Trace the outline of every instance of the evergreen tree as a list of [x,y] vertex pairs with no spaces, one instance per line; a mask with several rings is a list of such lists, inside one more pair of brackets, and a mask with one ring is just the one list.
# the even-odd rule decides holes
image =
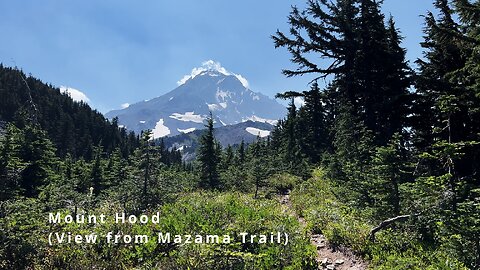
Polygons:
[[20,149],[20,157],[26,164],[25,168],[22,171],[20,184],[25,196],[30,197],[39,195],[41,188],[55,177],[53,170],[53,168],[58,161],[55,155],[56,150],[52,143],[48,138],[46,132],[43,131],[36,127],[28,125],[23,129],[24,135],[24,140]]
[[93,160],[92,168],[90,174],[91,184],[91,188],[93,188],[93,192],[97,197],[100,193],[104,188],[104,180],[103,169],[101,159],[101,154],[99,149],[97,148],[94,161]]
[[251,176],[253,180],[255,187],[254,198],[258,198],[258,193],[260,189],[265,185],[265,181],[268,175],[268,169],[265,157],[263,142],[261,140],[258,136],[257,139],[248,149],[251,150],[250,157],[250,166]]
[[390,143],[386,146],[377,147],[373,160],[372,175],[370,175],[370,192],[373,199],[377,218],[382,220],[400,215],[403,209],[402,204],[402,198],[401,189],[403,184],[412,181],[412,169],[409,163],[410,158],[405,146],[401,144],[404,141],[400,134],[396,133],[393,137]]
[[288,113],[286,118],[284,130],[285,130],[284,138],[285,142],[284,141],[285,148],[284,153],[284,161],[292,172],[294,170],[296,166],[295,166],[298,161],[299,154],[299,145],[297,139],[297,112],[295,104],[293,98],[292,98],[287,109],[288,109]]
[[300,146],[302,149],[302,153],[309,158],[312,163],[317,164],[319,163],[323,154],[331,148],[330,139],[328,135],[328,127],[325,118],[325,111],[322,104],[324,97],[320,90],[316,81],[314,81],[310,90],[303,92],[304,104],[300,109],[298,114],[299,116],[299,126],[303,126],[302,131],[305,131],[298,134],[300,142]]
[[[358,12],[355,0],[340,0],[334,3],[333,2],[309,0],[308,6],[305,11],[300,11],[297,7],[293,7],[288,19],[291,26],[290,30],[291,38],[278,30],[272,37],[275,43],[275,47],[286,47],[292,56],[291,61],[299,66],[297,70],[282,70],[287,77],[308,74],[314,74],[319,77],[326,77],[330,75],[334,75],[343,74],[347,76],[352,73],[349,72],[353,67],[357,41],[356,42],[354,30],[357,24],[355,17]],[[330,64],[324,67],[314,62],[315,58],[331,59]]]
[[113,150],[111,154],[109,156],[107,164],[105,170],[105,184],[107,187],[119,185],[121,181],[123,178],[125,171],[125,165],[126,165],[122,157],[121,151],[118,147],[117,149]]
[[[445,0],[438,0],[435,4],[440,12],[440,19],[437,21],[432,13],[428,13],[426,17],[425,40],[421,46],[427,50],[424,54],[425,60],[420,59],[416,61],[421,71],[416,82],[417,88],[417,102],[415,123],[416,142],[419,148],[425,149],[434,138],[439,135],[437,131],[440,129],[444,140],[448,137],[447,131],[444,127],[444,119],[439,119],[440,111],[440,101],[445,102],[447,97],[455,98],[455,85],[449,81],[449,75],[465,66],[466,60],[463,51],[463,46],[459,40],[450,38],[448,33],[454,36],[461,35],[460,27],[452,18],[453,11]],[[451,121],[456,127],[461,128],[461,122],[457,126],[456,121]]]
[[200,186],[204,188],[213,189],[218,189],[220,185],[218,170],[219,158],[218,145],[214,136],[213,117],[211,113],[210,116],[207,120],[206,129],[203,135],[199,138],[198,158],[200,174]]
[[[425,191],[419,200],[428,198],[430,207],[425,210],[427,216],[431,219],[442,220],[434,233],[442,233],[443,237],[459,236],[451,240],[455,245],[469,248],[456,248],[457,256],[474,269],[480,265],[480,257],[473,258],[467,254],[479,254],[480,246],[478,242],[480,231],[471,227],[480,224],[480,220],[477,215],[468,212],[480,197],[478,192],[479,182],[478,169],[480,165],[479,155],[480,151],[480,98],[478,94],[478,72],[479,68],[478,47],[479,42],[478,33],[480,29],[476,15],[480,14],[480,6],[465,0],[453,1],[455,9],[450,6],[447,0],[436,0],[435,5],[439,11],[438,19],[430,12],[426,17],[425,41],[421,45],[426,49],[425,60],[418,60],[420,72],[417,84],[418,105],[416,109],[419,118],[424,118],[415,127],[416,143],[418,150],[421,154],[417,171],[420,176],[416,184]],[[457,15],[461,20],[456,20]]]
[[222,163],[221,161],[222,166],[222,170],[228,170],[231,166],[235,165],[234,164],[235,157],[233,147],[230,145],[229,144],[223,154]]
[[5,134],[0,137],[0,202],[18,196],[20,191],[21,174],[27,165],[21,158],[20,154],[21,145],[23,141],[23,134],[19,129],[12,124],[7,125]]
[[[331,78],[333,83],[325,98],[324,103],[337,107],[331,112],[339,112],[341,106],[348,103],[353,117],[360,117],[367,129],[372,130],[374,137],[374,142],[378,145],[386,145],[395,132],[401,132],[407,113],[406,106],[409,94],[407,90],[410,85],[409,69],[405,59],[405,52],[399,45],[401,40],[392,19],[386,27],[384,17],[380,10],[380,2],[369,0],[341,0],[334,2],[309,0],[307,9],[301,13],[295,6],[289,17],[291,38],[279,31],[273,37],[276,47],[286,47],[292,55],[292,62],[298,64],[298,70],[284,70],[284,74],[291,76],[313,74],[318,78]],[[331,65],[324,67],[314,62],[315,57],[330,60]]]
[[335,122],[335,129],[333,147],[334,145],[334,153],[328,163],[332,179],[336,179],[346,189],[344,197],[359,206],[372,205],[373,201],[370,191],[369,174],[370,174],[372,157],[374,152],[373,134],[366,127],[362,120],[358,117],[354,117],[355,113],[352,113],[353,107],[344,103]]
[[168,165],[169,162],[167,156],[168,149],[166,149],[166,148],[163,136],[160,140],[159,149],[160,155],[161,153],[161,157],[160,161],[164,164]]
[[157,171],[157,166],[161,159],[155,146],[155,144],[152,140],[152,130],[147,130],[142,132],[140,142],[140,146],[137,151],[136,155],[138,170],[138,178],[141,184],[140,193],[140,199],[141,203],[144,208],[148,206],[148,204],[152,202],[152,195],[153,181],[154,183]]
[[86,163],[82,161],[74,161],[71,155],[67,154],[60,166],[59,170],[55,172],[60,176],[53,181],[49,182],[44,191],[44,196],[47,200],[46,202],[49,207],[56,208],[66,208],[72,211],[73,215],[77,214],[79,210],[87,208],[92,201],[92,196],[86,191],[92,186],[90,181],[90,171]]
[[393,135],[398,133],[404,135],[405,133],[404,128],[410,128],[412,125],[410,118],[413,110],[414,96],[408,89],[414,82],[413,72],[409,66],[406,56],[406,50],[400,46],[403,39],[399,31],[396,27],[393,17],[390,17],[387,27],[387,42],[388,60],[384,60],[385,64],[384,70],[385,78],[385,88],[388,93],[388,98],[383,100],[384,103],[379,114],[386,114],[387,117],[379,118],[379,121],[384,120],[380,124],[385,135],[383,140],[387,140],[389,144]]
[[245,143],[243,139],[242,140],[238,149],[238,155],[237,153],[238,159],[239,164],[243,164],[245,161]]

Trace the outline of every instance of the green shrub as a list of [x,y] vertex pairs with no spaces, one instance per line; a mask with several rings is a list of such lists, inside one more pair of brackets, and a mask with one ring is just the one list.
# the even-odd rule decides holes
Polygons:
[[291,194],[291,201],[296,212],[305,218],[308,228],[314,232],[324,234],[331,245],[348,247],[353,251],[367,259],[370,263],[370,267],[376,269],[467,269],[455,257],[448,254],[447,250],[440,247],[430,246],[426,243],[422,242],[420,236],[406,224],[398,224],[396,229],[387,229],[377,233],[375,244],[369,240],[369,233],[376,223],[370,222],[371,213],[370,209],[357,209],[344,203],[341,199],[336,197],[338,189],[325,175],[322,170],[316,169],[312,178],[297,186]]
[[301,178],[300,177],[291,175],[286,173],[281,173],[283,174],[276,174],[268,178],[268,186],[271,190],[273,192],[279,194],[286,194],[288,191],[293,189],[296,185],[297,184],[301,182]]
[[[150,215],[160,211],[160,220],[158,224],[150,222],[146,224],[116,224],[113,217],[116,213],[125,211],[118,202],[104,202],[94,209],[78,209],[78,213],[103,214],[107,215],[107,222],[94,224],[63,223],[59,224],[48,224],[48,215],[44,209],[37,209],[34,202],[25,201],[8,207],[8,211],[3,211],[7,216],[1,219],[2,241],[6,246],[0,249],[0,268],[31,269],[217,269],[312,269],[316,267],[315,250],[311,245],[304,229],[300,225],[297,219],[283,212],[277,200],[255,200],[251,194],[231,193],[197,192],[180,195],[176,202],[170,203],[144,213]],[[230,244],[217,243],[191,244],[158,243],[158,232],[170,232],[172,239],[175,234],[183,235],[188,234],[196,235],[217,234],[221,237],[227,233],[233,238]],[[93,232],[100,236],[97,244],[82,244],[68,243],[49,246],[47,240],[48,232],[69,232],[73,234],[89,234]],[[243,231],[252,234],[269,234],[276,231],[289,234],[289,243],[286,245],[274,243],[242,243],[239,236]],[[119,233],[123,235],[148,235],[149,242],[140,244],[110,244],[105,241],[105,236],[108,232]],[[72,213],[65,209],[58,209],[63,214]]]

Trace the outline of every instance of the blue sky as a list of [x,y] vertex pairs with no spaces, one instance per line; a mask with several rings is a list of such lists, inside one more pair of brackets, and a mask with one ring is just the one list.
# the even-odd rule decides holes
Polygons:
[[[270,37],[277,29],[288,31],[287,17],[293,4],[304,8],[306,0],[280,1],[243,0],[239,1],[213,0],[128,1],[108,0],[101,1],[89,0],[77,1],[47,0],[31,1],[0,1],[0,34],[0,62],[7,66],[16,66],[44,81],[59,87],[63,85],[81,90],[88,97],[90,105],[102,112],[119,108],[124,103],[131,103],[159,96],[175,88],[182,77],[203,62],[211,59],[219,62],[229,71],[240,74],[248,80],[251,89],[273,97],[277,92],[305,89],[310,77],[285,78],[281,73],[281,69],[294,67],[289,61],[289,55],[285,49],[275,49]],[[420,16],[433,8],[430,0],[385,0],[383,9],[386,14],[392,14],[405,38],[404,45],[408,50],[408,57],[412,62],[422,54],[419,43],[422,39],[423,20]]]

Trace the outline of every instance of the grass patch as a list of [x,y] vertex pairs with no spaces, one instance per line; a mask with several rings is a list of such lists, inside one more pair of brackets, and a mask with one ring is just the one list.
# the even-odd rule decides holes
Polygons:
[[[88,211],[89,214],[106,214],[107,222],[103,224],[62,224],[48,225],[47,214],[44,219],[38,215],[44,210],[34,208],[30,211],[27,207],[13,203],[10,211],[6,209],[7,217],[2,220],[3,239],[7,245],[12,242],[26,255],[22,259],[22,265],[26,265],[31,269],[247,269],[316,269],[315,250],[310,244],[305,230],[296,219],[283,212],[280,205],[276,199],[253,199],[251,194],[233,193],[197,192],[180,195],[176,202],[164,205],[145,214],[150,215],[160,211],[160,221],[157,225],[151,222],[144,224],[115,224],[113,218],[117,212],[123,211],[119,204],[110,202]],[[221,240],[223,235],[230,235],[232,240],[230,244],[218,243],[189,243],[179,244],[158,242],[158,232],[171,234],[172,240],[175,234],[184,235],[219,235]],[[101,236],[99,243],[92,245],[74,243],[49,246],[45,240],[49,232],[69,232],[73,235],[95,233]],[[240,235],[243,231],[252,234],[288,233],[290,242],[286,245],[274,243],[242,243]],[[105,236],[109,231],[122,235],[148,235],[149,242],[140,244],[120,244],[106,243]],[[14,256],[11,251],[1,250],[0,259],[8,260],[7,256]],[[63,213],[71,213],[64,209],[59,209]],[[21,212],[16,211],[19,207],[23,208]],[[85,212],[81,208],[78,213]],[[31,213],[34,218],[28,218]],[[25,224],[18,224],[20,220]],[[18,235],[23,235],[19,240]]]

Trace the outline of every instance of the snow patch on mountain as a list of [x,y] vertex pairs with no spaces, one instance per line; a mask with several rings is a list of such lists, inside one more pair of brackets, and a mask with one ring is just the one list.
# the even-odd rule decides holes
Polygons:
[[177,130],[181,133],[188,133],[192,132],[196,130],[196,128],[181,129],[177,128]]
[[247,80],[247,79],[242,76],[238,74],[233,74],[242,84],[244,87],[248,89],[249,88],[249,84]]
[[208,107],[209,110],[212,111],[218,111],[224,109],[228,108],[227,107],[227,103],[226,102],[222,102],[217,104],[212,104],[206,103]]
[[278,120],[267,119],[263,118],[253,115],[250,117],[244,118],[243,117],[242,122],[250,121],[257,122],[267,123],[271,125],[276,125],[278,122]]
[[249,127],[248,126],[245,130],[249,133],[255,136],[260,136],[261,138],[266,137],[270,135],[270,131],[266,130],[262,130],[257,128]]
[[217,104],[210,104],[206,103],[208,107],[209,110],[212,111],[220,110],[221,107]]
[[90,102],[90,100],[86,95],[86,94],[81,91],[77,89],[65,86],[63,86],[63,85],[59,87],[61,93],[64,93],[70,96],[73,100],[78,102],[82,101],[86,103]]
[[221,90],[218,88],[216,93],[216,97],[217,101],[225,101],[226,98],[230,98],[232,97],[232,93],[228,91],[225,91]]
[[162,119],[160,119],[156,124],[154,129],[152,130],[154,139],[155,138],[158,138],[166,136],[170,134],[170,129],[166,126],[164,124],[164,120]]
[[222,67],[220,63],[212,60],[208,60],[204,62],[203,62],[201,67],[193,68],[190,74],[185,76],[180,80],[177,83],[179,86],[184,84],[187,81],[201,74],[205,75],[209,75],[213,77],[219,75],[214,73],[206,72],[204,71],[215,71],[222,74],[227,76],[232,75],[236,77],[242,84],[245,88],[249,88],[249,84],[247,79],[242,76],[243,75],[233,73],[228,71],[223,67]]
[[195,115],[194,112],[186,112],[185,114],[175,113],[169,116],[170,118],[175,119],[181,121],[187,122],[204,123],[202,122],[206,119],[205,118],[200,115]]
[[227,108],[227,103],[225,102],[221,102],[217,104],[212,104],[206,103],[210,111],[215,111],[225,109]]

